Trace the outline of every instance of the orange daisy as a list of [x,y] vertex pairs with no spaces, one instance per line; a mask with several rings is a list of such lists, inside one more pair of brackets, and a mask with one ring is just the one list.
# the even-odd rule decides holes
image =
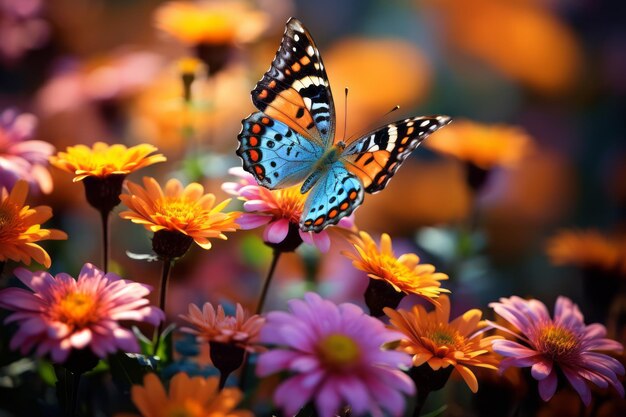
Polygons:
[[516,165],[532,150],[533,140],[521,129],[513,126],[484,124],[466,120],[456,121],[445,129],[434,134],[432,140],[426,141],[426,146],[438,152],[456,157],[461,160],[469,162],[480,168],[487,170],[495,166],[502,166],[511,167]]
[[[216,196],[210,193],[204,194],[204,187],[200,184],[195,182],[184,187],[178,179],[170,179],[163,190],[154,178],[143,177],[144,188],[130,181],[126,183],[128,194],[121,194],[120,199],[131,210],[120,213],[121,218],[130,220],[134,223],[143,225],[147,229],[155,233],[164,232],[168,239],[178,235],[189,242],[180,255],[174,257],[182,256],[193,240],[204,249],[210,249],[212,245],[209,238],[227,239],[225,232],[232,232],[240,228],[236,221],[239,216],[239,212],[225,213],[221,211],[229,204],[230,198],[215,206]],[[152,245],[158,255],[162,255],[155,246],[157,240],[156,235]]]
[[184,43],[193,46],[200,44],[230,44],[240,42],[249,42],[257,38],[266,28],[269,22],[269,16],[263,12],[252,8],[248,2],[233,0],[223,1],[185,2],[169,2],[162,5],[155,11],[155,23],[158,28]]
[[56,167],[75,175],[73,181],[77,182],[89,177],[95,177],[104,178],[111,175],[126,175],[137,170],[155,163],[166,161],[166,157],[161,154],[152,154],[158,149],[152,145],[146,144],[135,145],[129,148],[120,144],[109,145],[102,142],[97,142],[90,148],[84,145],[78,145],[67,148],[67,152],[60,152],[55,156],[50,156],[50,163]]
[[[166,417],[177,416],[200,417],[253,417],[252,413],[245,410],[233,410],[241,400],[243,396],[240,390],[236,388],[225,388],[218,392],[218,377],[203,378],[198,376],[190,378],[185,372],[178,372],[171,380],[168,394],[159,378],[153,373],[147,373],[144,378],[144,385],[134,385],[131,390],[131,398],[143,417]],[[123,414],[118,414],[117,417],[135,417],[135,415]]]
[[352,239],[357,253],[342,252],[345,256],[353,260],[353,264],[357,269],[367,272],[368,276],[374,280],[381,280],[391,285],[396,292],[419,295],[432,302],[441,294],[449,291],[440,287],[442,280],[448,280],[448,275],[436,271],[433,265],[420,263],[420,258],[415,254],[410,253],[395,257],[390,236],[386,233],[382,234],[379,248],[368,233],[361,231],[358,236]]
[[427,312],[423,306],[417,305],[413,307],[411,311],[384,309],[385,314],[390,318],[391,327],[403,333],[405,337],[400,342],[397,349],[413,355],[413,366],[417,367],[427,363],[435,371],[452,366],[462,377],[472,392],[477,392],[478,388],[477,378],[468,366],[473,366],[496,370],[497,361],[492,352],[491,346],[493,341],[502,337],[498,336],[483,337],[482,331],[487,325],[486,321],[481,320],[482,312],[477,309],[470,310],[450,322],[450,302],[448,296],[444,295],[439,298],[439,302],[434,311]]
[[51,264],[51,259],[47,252],[35,242],[45,240],[62,240],[67,239],[66,233],[55,229],[43,229],[40,225],[52,217],[52,209],[47,206],[40,206],[32,208],[25,204],[29,187],[27,181],[19,180],[9,193],[5,188],[0,189],[0,263],[10,260],[18,261],[30,266],[31,258],[48,268]]
[[626,240],[608,237],[595,230],[592,229],[588,230],[562,230],[547,241],[546,250],[549,257],[553,264],[558,265],[573,265],[579,267],[596,267],[606,270],[618,270],[626,274]]

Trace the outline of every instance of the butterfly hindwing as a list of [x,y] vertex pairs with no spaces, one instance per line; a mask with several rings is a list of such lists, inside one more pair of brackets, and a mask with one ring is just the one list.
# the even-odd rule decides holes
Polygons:
[[383,189],[402,163],[421,142],[430,134],[449,123],[451,119],[446,116],[427,116],[407,119],[389,124],[370,133],[356,140],[347,146],[342,155],[342,159],[350,171],[360,179],[366,192],[375,193]]
[[292,127],[300,134],[317,142],[324,147],[328,146],[334,136],[335,126],[334,105],[328,80],[320,54],[308,31],[297,19],[291,18],[288,22],[279,48],[270,68],[252,91],[252,99],[256,107],[267,115]]
[[278,120],[274,120],[261,112],[255,112],[242,121],[242,129],[238,137],[239,143],[237,154],[242,158],[244,169],[252,174],[256,179],[258,183],[270,189],[282,188],[300,183],[305,179],[323,153],[323,149],[319,145],[304,138],[293,129]]
[[351,214],[361,203],[363,199],[363,188],[360,180],[353,174],[349,172],[341,161],[336,161],[323,173],[309,193],[306,200],[300,223],[301,230],[319,232],[327,226],[338,223],[342,218]]

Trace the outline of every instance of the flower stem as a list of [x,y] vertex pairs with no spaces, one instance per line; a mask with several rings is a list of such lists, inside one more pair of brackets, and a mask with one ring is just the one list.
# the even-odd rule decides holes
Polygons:
[[[170,259],[163,259],[162,273],[160,283],[159,303],[159,307],[164,313],[165,311],[166,297],[167,287],[169,279],[171,268],[174,262]],[[163,320],[159,325],[157,330],[156,339],[153,348],[153,355],[156,355],[159,347],[161,336],[163,330],[164,322]]]
[[256,310],[256,314],[261,314],[263,309],[269,288],[272,279],[279,259],[282,252],[274,249],[273,254],[273,258],[266,278],[263,286],[259,302]]
[[413,417],[419,417],[421,413],[423,407],[430,393],[430,391],[426,389],[420,389],[418,388],[417,396],[417,400],[413,414]]
[[66,378],[69,378],[70,382],[70,392],[67,392],[70,396],[69,400],[67,404],[66,415],[68,417],[73,417],[76,415],[76,411],[78,402],[79,386],[82,373],[75,373],[66,369]]
[[109,216],[111,211],[103,209],[104,210],[100,210],[101,219],[102,235],[102,260],[103,270],[106,274],[108,271],[108,267],[109,245]]
[[0,261],[0,277],[3,272],[5,265],[6,262],[4,261]]

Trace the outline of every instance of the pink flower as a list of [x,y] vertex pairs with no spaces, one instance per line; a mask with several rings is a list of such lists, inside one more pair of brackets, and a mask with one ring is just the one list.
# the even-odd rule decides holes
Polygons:
[[[241,178],[238,183],[227,182],[222,185],[222,189],[229,194],[237,196],[244,201],[244,208],[246,212],[237,220],[243,230],[247,230],[266,225],[263,235],[264,241],[274,244],[279,244],[287,238],[291,227],[297,229],[304,206],[306,195],[300,193],[300,186],[296,186],[277,190],[270,190],[257,184],[253,176],[240,168],[230,168],[229,173]],[[300,238],[306,243],[315,245],[321,252],[328,252],[330,245],[330,240],[327,229],[319,233],[305,232],[298,229]],[[353,228],[353,216],[343,218],[337,225],[344,228]]]
[[68,357],[72,349],[83,349],[89,347],[95,355],[102,358],[118,350],[129,352],[139,352],[139,346],[132,332],[120,326],[119,321],[128,320],[147,322],[156,325],[164,319],[164,313],[158,308],[149,306],[149,301],[145,297],[152,291],[149,286],[125,280],[112,273],[105,273],[87,262],[83,267],[77,280],[65,273],[58,274],[54,277],[45,271],[32,272],[22,268],[15,269],[14,274],[35,293],[17,288],[10,288],[0,291],[0,307],[16,312],[6,318],[5,323],[17,322],[21,325],[9,344],[12,350],[19,348],[24,355],[34,347],[36,356],[51,355],[53,362],[63,363]]
[[0,187],[11,189],[20,178],[25,180],[45,193],[51,193],[53,185],[52,180],[46,166],[50,155],[55,152],[55,147],[46,142],[38,140],[31,140],[38,121],[34,115],[25,113],[19,115],[15,110],[9,109],[0,113]]
[[365,314],[358,306],[348,303],[336,305],[314,293],[306,293],[303,300],[289,300],[290,312],[272,312],[268,314],[266,324],[261,333],[261,342],[281,346],[260,355],[256,371],[260,377],[283,371],[289,371],[295,375],[281,383],[274,394],[274,403],[283,408],[285,415],[295,415],[302,406],[313,399],[320,417],[334,416],[343,405],[351,405],[353,414],[360,415],[369,412],[376,416],[382,415],[381,407],[394,416],[402,415],[405,407],[405,400],[402,394],[414,394],[415,388],[410,378],[397,367],[411,367],[411,357],[402,352],[380,349],[384,343],[400,339],[402,335],[386,328],[382,322]]
[[41,17],[44,6],[43,0],[2,0],[0,3],[0,40],[0,59],[10,64],[17,60],[29,50],[38,48],[42,46],[48,41],[50,31],[49,24]]
[[545,305],[537,300],[526,300],[516,296],[509,298],[501,298],[500,302],[490,303],[491,308],[521,333],[513,333],[522,343],[509,340],[497,340],[493,342],[493,350],[506,357],[500,364],[501,372],[510,367],[531,367],[531,375],[538,381],[539,393],[544,402],[550,400],[557,389],[557,367],[561,370],[570,383],[578,393],[585,405],[589,405],[591,398],[591,391],[587,384],[587,380],[604,389],[610,385],[623,397],[625,390],[616,377],[625,373],[623,365],[616,359],[597,351],[607,351],[620,352],[624,347],[619,343],[606,337],[606,328],[600,324],[585,325],[583,316],[577,306],[568,298],[561,296],[556,301],[554,319],[551,318]]

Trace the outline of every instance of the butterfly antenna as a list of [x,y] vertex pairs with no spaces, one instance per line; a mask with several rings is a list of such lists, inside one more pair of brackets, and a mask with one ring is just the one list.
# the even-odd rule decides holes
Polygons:
[[347,102],[348,94],[349,90],[348,87],[345,87],[344,106],[344,129],[342,141],[345,143],[346,136],[347,130],[347,113],[348,115],[347,106]]
[[[367,132],[368,132],[381,125],[381,120],[385,118],[392,113],[400,109],[399,105],[394,106],[394,107],[384,114],[374,122],[369,125],[365,130],[365,132],[357,135],[351,135],[348,139],[344,139],[344,142],[347,143],[351,142],[353,139],[358,138],[362,136]],[[345,138],[345,133],[344,136]]]

